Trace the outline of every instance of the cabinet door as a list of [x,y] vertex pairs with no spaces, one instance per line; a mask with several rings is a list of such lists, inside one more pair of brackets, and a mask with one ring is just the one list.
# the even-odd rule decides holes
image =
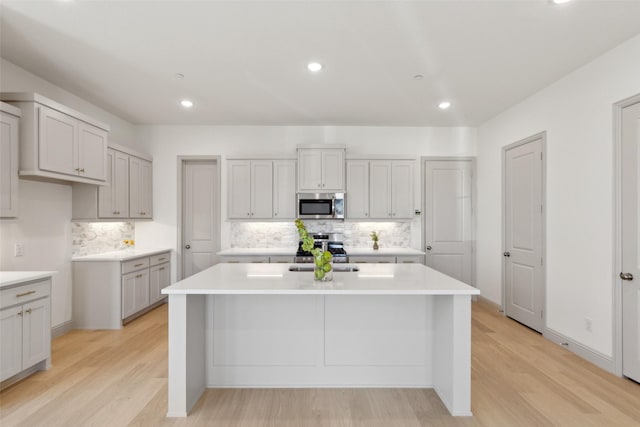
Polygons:
[[296,177],[296,164],[294,160],[279,160],[273,162],[273,174],[274,178],[273,187],[273,219],[290,220],[295,219],[296,213],[296,199],[295,201],[296,191],[295,183]]
[[22,370],[22,306],[7,309],[0,311],[0,382],[18,373]]
[[139,188],[140,192],[139,196],[140,200],[140,213],[139,211],[140,218],[152,218],[153,214],[153,194],[152,181],[153,177],[152,168],[152,162],[145,160],[140,160],[140,184]]
[[266,161],[251,161],[251,219],[268,219],[272,218],[273,210],[273,165],[271,160]]
[[95,179],[101,181],[105,181],[107,176],[107,166],[106,162],[107,148],[107,132],[91,125],[79,121],[78,130],[78,161],[79,175],[85,178]]
[[346,204],[346,219],[369,219],[369,161],[363,160],[349,160],[347,163],[347,176],[346,185],[347,189]]
[[414,215],[413,197],[414,193],[414,161],[406,160],[408,161],[394,161],[392,164],[392,217],[395,219],[412,219]]
[[116,212],[117,217],[129,217],[129,163],[129,155],[116,151],[115,152],[113,162],[113,175],[111,180],[113,193],[112,197],[114,210]]
[[50,321],[51,317],[50,310],[50,298],[44,298],[23,305],[22,349],[22,370],[27,369],[40,362],[48,358],[50,354],[51,335],[51,328]]
[[78,130],[78,121],[72,117],[40,105],[39,110],[39,168],[43,170],[71,175],[79,175],[77,146]]
[[158,265],[154,266],[149,269],[149,304],[153,304],[163,298],[161,291],[163,288],[170,285],[170,264],[168,263]]
[[113,218],[118,217],[115,199],[115,184],[114,180],[115,172],[114,170],[115,166],[115,151],[110,149],[107,152],[107,159],[106,157],[107,166],[106,185],[98,186],[98,218]]
[[136,273],[134,277],[134,288],[135,286],[134,295],[135,302],[134,305],[134,312],[137,312],[149,306],[149,295],[150,291],[149,274],[149,270],[145,269]]
[[126,318],[135,313],[135,302],[136,278],[137,272],[133,272],[122,276],[122,319]]
[[0,217],[17,217],[18,189],[18,142],[19,118],[5,113],[0,113]]
[[357,264],[366,263],[396,263],[396,257],[392,256],[375,256],[349,256],[349,263],[359,263]]
[[392,217],[391,198],[391,161],[370,161],[370,193],[369,200],[370,210],[369,215],[371,219],[389,219]]
[[318,192],[322,190],[322,154],[321,150],[315,149],[298,149],[298,190],[301,191]]
[[146,160],[132,156],[129,156],[129,217],[134,218],[152,218],[152,163]]
[[345,192],[344,173],[344,150],[340,149],[331,149],[327,150],[323,150],[321,155],[322,157],[322,191],[341,192]]
[[243,160],[235,160],[227,162],[228,172],[228,192],[227,196],[228,214],[228,219],[249,219],[251,211],[251,162]]

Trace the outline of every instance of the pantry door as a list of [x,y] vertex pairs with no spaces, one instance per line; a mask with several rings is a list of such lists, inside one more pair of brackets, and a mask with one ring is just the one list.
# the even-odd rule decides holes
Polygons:
[[632,99],[637,102],[622,109],[620,162],[621,161],[621,217],[622,268],[618,275],[620,280],[617,286],[622,286],[622,361],[623,375],[640,383],[640,252],[638,248],[638,244],[640,229],[639,205],[640,197],[640,176],[638,172],[640,160],[640,95]]
[[191,276],[213,265],[216,261],[216,253],[220,248],[220,163],[219,158],[182,158],[179,160],[181,171],[181,186],[180,209],[181,237],[179,242],[181,265],[181,279]]
[[544,217],[543,198],[544,162],[543,157],[545,134],[541,133],[503,148],[503,199],[504,203],[503,224],[503,277],[504,309],[507,316],[539,332],[543,332],[544,322],[544,288],[543,249]]
[[425,231],[424,246],[426,254],[426,265],[432,268],[471,285],[473,284],[473,254],[472,250],[473,234],[472,226],[473,206],[473,177],[474,163],[472,158],[426,158],[423,165],[424,175],[424,227]]

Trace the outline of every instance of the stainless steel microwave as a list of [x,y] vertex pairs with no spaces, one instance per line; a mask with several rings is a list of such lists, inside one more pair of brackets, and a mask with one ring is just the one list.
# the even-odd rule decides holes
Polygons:
[[344,219],[344,193],[298,193],[297,198],[297,218],[304,219]]

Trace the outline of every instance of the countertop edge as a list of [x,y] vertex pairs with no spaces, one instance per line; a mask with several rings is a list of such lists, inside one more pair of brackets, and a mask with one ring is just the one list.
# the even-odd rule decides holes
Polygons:
[[[36,281],[44,278],[51,277],[57,273],[57,271],[2,271],[0,274],[0,289],[14,285],[22,283]],[[2,273],[12,273],[16,274],[21,273],[25,276],[17,278],[4,281],[2,278]]]
[[137,252],[127,252],[127,250],[106,252],[98,254],[87,255],[72,257],[71,262],[90,262],[95,261],[99,262],[112,261],[125,261],[142,257],[150,256],[158,254],[173,251],[169,248],[162,248],[162,249],[136,250]]

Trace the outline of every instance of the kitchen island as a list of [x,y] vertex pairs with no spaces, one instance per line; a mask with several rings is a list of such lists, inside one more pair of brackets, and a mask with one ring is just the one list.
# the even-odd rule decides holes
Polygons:
[[169,295],[169,340],[168,417],[185,417],[207,387],[413,387],[434,388],[452,415],[470,416],[471,296],[480,292],[476,289],[420,264],[377,264],[355,265],[359,271],[335,272],[332,282],[314,282],[312,272],[289,271],[290,266],[281,264],[219,264],[164,289],[163,293]]

